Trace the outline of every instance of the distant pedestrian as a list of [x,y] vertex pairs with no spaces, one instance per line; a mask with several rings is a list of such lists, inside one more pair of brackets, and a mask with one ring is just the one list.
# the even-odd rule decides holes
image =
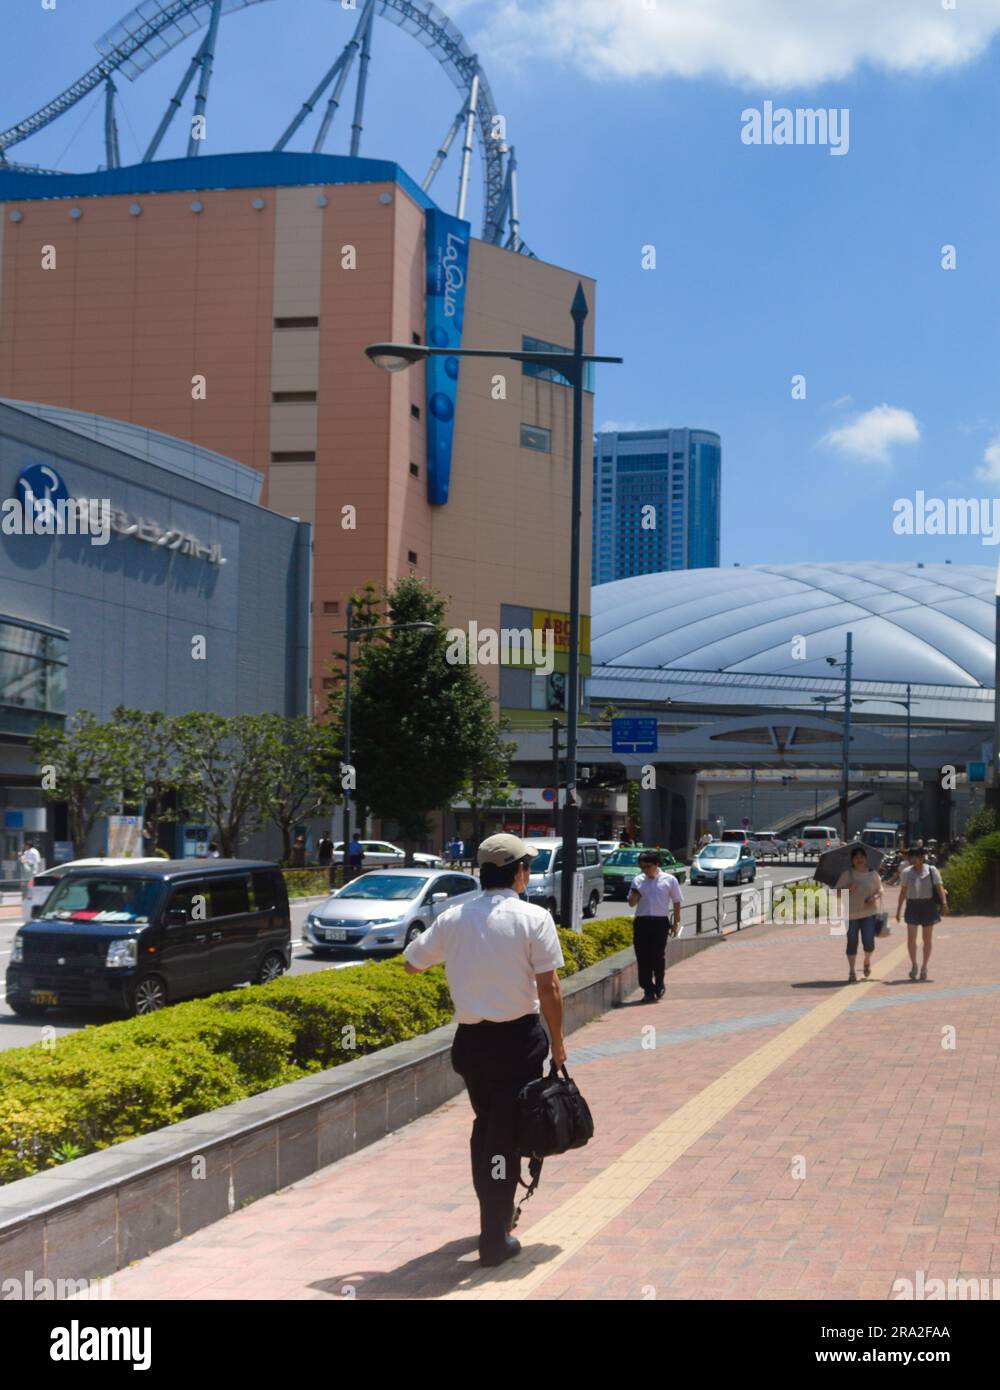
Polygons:
[[355,833],[350,840],[348,850],[349,863],[352,874],[362,873],[364,856],[364,849],[362,844]]
[[306,844],[305,837],[301,834],[295,837],[290,856],[290,867],[295,868],[301,868],[305,867],[306,861]]
[[628,897],[628,904],[635,909],[633,928],[634,946],[638,969],[639,986],[644,990],[642,1003],[652,1003],[663,997],[665,990],[666,948],[668,936],[677,934],[680,926],[680,915],[683,898],[679,882],[676,877],[661,870],[658,851],[641,852],[638,859],[640,873],[633,878]]
[[[483,1264],[494,1267],[518,1254],[521,1244],[510,1235],[521,1156],[516,1147],[516,1097],[523,1086],[542,1075],[549,1046],[554,1067],[565,1065],[562,994],[557,971],[564,961],[553,919],[543,907],[521,901],[517,895],[526,888],[534,852],[524,841],[507,833],[485,838],[477,852],[482,891],[443,913],[405,949],[406,973],[418,973],[443,962],[458,1024],[452,1048],[452,1065],[465,1082],[475,1116],[471,1139],[472,1177],[480,1208],[479,1256]],[[540,1011],[548,1027],[548,1039],[539,1019]]]
[[33,841],[29,839],[19,857],[19,861],[28,879],[33,878],[38,871],[42,863],[42,856]]
[[918,979],[927,981],[927,969],[932,950],[933,927],[948,909],[947,896],[938,868],[926,863],[926,856],[922,841],[908,851],[909,865],[902,869],[900,876],[900,890],[895,916],[898,923],[905,904],[905,918],[908,936],[907,944],[911,962],[910,981],[918,980],[917,953],[917,930],[922,929],[922,960]]
[[857,983],[856,964],[859,934],[864,952],[863,974],[868,979],[871,972],[871,956],[875,947],[876,932],[882,901],[882,884],[879,874],[868,867],[868,858],[865,850],[859,846],[851,854],[851,867],[841,874],[835,886],[837,890],[849,890],[846,952],[849,966],[849,983]]
[[213,858],[217,858],[221,857],[221,853],[218,844],[213,841],[209,841],[207,849],[207,857]]
[[334,850],[333,842],[329,834],[324,833],[318,842],[317,849],[317,863],[320,868],[327,868],[331,864]]

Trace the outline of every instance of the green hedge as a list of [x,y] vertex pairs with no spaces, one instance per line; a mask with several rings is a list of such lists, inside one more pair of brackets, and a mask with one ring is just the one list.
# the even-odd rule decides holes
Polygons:
[[979,837],[959,853],[951,856],[942,871],[942,877],[948,896],[950,910],[959,914],[980,912],[999,913],[998,888],[1000,881],[1000,832],[995,831]]
[[[7,1183],[58,1164],[60,1151],[74,1156],[99,1150],[435,1029],[451,1020],[452,1004],[441,967],[419,975],[405,975],[402,957],[343,970],[283,978],[265,986],[228,991],[203,1000],[183,1002],[155,1014],[87,1028],[44,1044],[0,1052],[0,1183]],[[558,930],[566,963],[560,975],[570,975],[632,944],[630,919],[610,919],[586,924],[582,934]]]
[[283,869],[284,876],[289,897],[293,900],[300,897],[324,895],[330,893],[329,869],[314,867],[297,869]]

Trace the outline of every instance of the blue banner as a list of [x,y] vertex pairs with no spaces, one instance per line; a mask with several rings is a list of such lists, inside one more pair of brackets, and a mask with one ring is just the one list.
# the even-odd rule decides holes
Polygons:
[[[456,348],[461,345],[469,254],[470,224],[432,207],[426,214],[426,341],[432,347]],[[449,356],[432,356],[426,361],[427,460],[428,500],[431,505],[443,505],[448,501],[460,359]]]

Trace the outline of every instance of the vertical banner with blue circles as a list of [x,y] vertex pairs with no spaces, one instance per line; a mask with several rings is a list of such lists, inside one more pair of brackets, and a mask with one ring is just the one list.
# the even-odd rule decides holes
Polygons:
[[[428,346],[458,348],[461,344],[469,256],[470,224],[432,207],[426,214],[427,286],[426,330]],[[426,360],[428,502],[433,505],[444,505],[448,500],[460,359],[450,356],[433,356]]]

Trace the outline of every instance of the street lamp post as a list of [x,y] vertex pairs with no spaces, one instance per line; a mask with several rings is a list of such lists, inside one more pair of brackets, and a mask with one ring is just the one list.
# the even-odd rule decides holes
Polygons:
[[906,699],[880,698],[870,700],[860,699],[855,700],[856,704],[874,703],[878,704],[891,703],[906,708],[906,768],[905,791],[904,842],[907,847],[911,841],[911,725],[912,691],[911,682],[906,685]]
[[[330,635],[346,637],[344,710],[343,717],[343,743],[341,768],[351,768],[352,752],[352,648],[354,639],[379,631],[417,630],[433,631],[435,624],[428,622],[371,625],[361,628],[353,627],[353,601],[348,599],[346,611],[348,625],[345,629],[333,630]],[[348,785],[343,787],[343,795],[341,811],[344,878],[346,883],[349,861],[349,848],[351,836],[351,791]],[[335,814],[331,826],[331,838],[335,839]]]
[[578,718],[579,706],[580,542],[582,479],[582,438],[584,371],[589,363],[621,364],[623,358],[583,353],[584,326],[589,311],[582,283],[578,283],[570,312],[574,325],[574,345],[571,351],[547,351],[453,348],[439,348],[407,343],[378,343],[364,349],[374,364],[393,372],[403,370],[430,356],[486,358],[500,358],[550,367],[570,381],[573,392],[572,482],[571,487],[570,632],[570,644],[566,698],[567,732],[565,798],[562,810],[563,856],[560,914],[564,925],[571,921],[578,831],[578,808],[575,797]]

